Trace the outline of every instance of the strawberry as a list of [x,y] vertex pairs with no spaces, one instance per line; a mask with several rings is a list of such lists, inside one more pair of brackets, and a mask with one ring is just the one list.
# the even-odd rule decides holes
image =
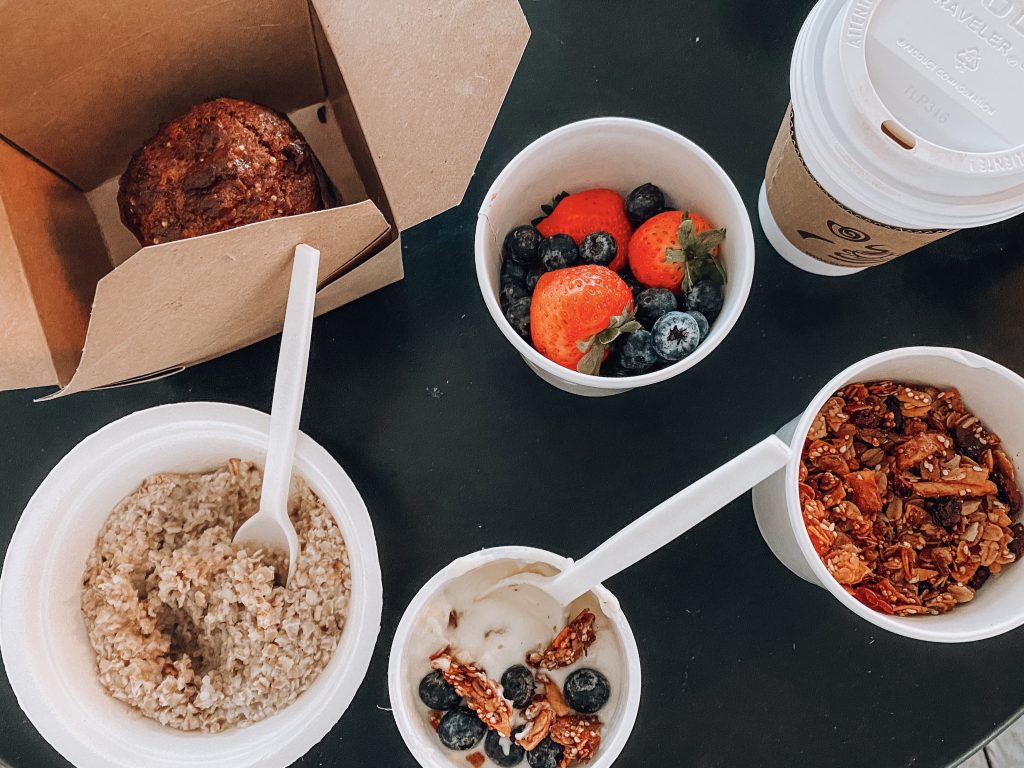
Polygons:
[[534,345],[544,356],[561,365],[596,376],[611,344],[622,332],[634,332],[642,328],[634,319],[632,292],[626,283],[611,268],[595,265],[582,265],[545,273],[540,278],[534,291],[530,316],[531,335]]
[[611,189],[592,189],[561,197],[549,215],[537,223],[537,228],[545,238],[559,233],[571,236],[578,244],[588,235],[595,232],[607,232],[616,240],[617,254],[609,267],[617,272],[625,266],[632,228],[625,211],[625,202],[621,195]]
[[632,273],[645,286],[667,288],[676,292],[688,290],[697,280],[708,277],[724,283],[725,273],[717,258],[720,245],[726,234],[724,229],[715,229],[706,218],[697,213],[678,211],[666,211],[649,219],[636,230],[631,239],[629,249],[629,262]]

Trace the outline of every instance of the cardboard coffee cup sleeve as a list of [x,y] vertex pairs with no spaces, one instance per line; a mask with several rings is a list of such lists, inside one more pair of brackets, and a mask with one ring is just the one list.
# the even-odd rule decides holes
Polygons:
[[777,135],[766,170],[766,191],[768,204],[775,222],[788,241],[808,256],[829,265],[858,269],[884,263],[951,234],[957,230],[923,230],[895,227],[864,217],[841,203],[824,189],[813,176],[802,158],[797,142],[792,107],[790,107]]

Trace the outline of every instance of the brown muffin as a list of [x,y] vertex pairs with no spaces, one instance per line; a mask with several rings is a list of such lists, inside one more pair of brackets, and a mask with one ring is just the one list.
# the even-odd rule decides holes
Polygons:
[[269,108],[242,100],[219,98],[196,105],[184,115],[161,126],[158,132],[135,153],[119,182],[118,202],[122,221],[144,246],[220,231],[276,217],[309,212],[323,208],[315,158],[303,136],[285,116]]

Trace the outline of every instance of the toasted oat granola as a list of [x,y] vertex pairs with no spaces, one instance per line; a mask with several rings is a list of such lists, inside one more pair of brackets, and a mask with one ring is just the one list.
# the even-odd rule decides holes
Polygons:
[[991,574],[1014,562],[1024,551],[1024,524],[1013,522],[1022,505],[1013,467],[998,438],[966,409],[958,390],[881,381],[847,385],[826,402],[807,433],[801,465],[799,495],[804,521],[813,546],[830,573],[858,600],[875,610],[891,615],[940,614],[970,600]]
[[595,624],[596,618],[594,614],[585,609],[559,633],[544,653],[534,652],[527,655],[527,663],[531,666],[550,670],[571,665],[584,656],[588,647],[596,640]]
[[343,631],[351,587],[349,560],[340,529],[330,512],[302,480],[296,477],[289,505],[301,547],[287,588],[275,585],[273,569],[261,552],[251,553],[231,542],[236,529],[258,509],[262,479],[260,468],[233,458],[225,466],[205,474],[158,474],[150,477],[114,508],[101,530],[86,565],[81,603],[88,636],[96,654],[97,677],[109,694],[163,724],[182,730],[215,732],[256,722],[285,707],[311,685],[330,659]]

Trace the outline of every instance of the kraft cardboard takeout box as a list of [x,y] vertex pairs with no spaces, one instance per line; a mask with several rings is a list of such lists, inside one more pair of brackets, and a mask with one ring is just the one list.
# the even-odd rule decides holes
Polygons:
[[[516,0],[462,0],[457,9],[431,0],[277,0],[75,1],[53,13],[31,0],[8,0],[0,14],[0,309],[0,389],[60,385],[58,395],[154,378],[248,345],[281,330],[293,246],[304,241],[322,251],[318,313],[326,312],[403,277],[399,232],[460,202],[528,38],[529,29]],[[135,149],[165,123],[200,101],[220,95],[249,99],[287,112],[307,138],[345,204],[323,211],[266,221],[220,233],[142,248],[120,222],[116,205],[117,180]]]

